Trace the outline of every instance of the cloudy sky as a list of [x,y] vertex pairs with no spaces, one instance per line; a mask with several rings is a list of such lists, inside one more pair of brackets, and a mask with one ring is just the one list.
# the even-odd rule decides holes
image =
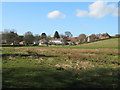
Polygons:
[[77,36],[82,33],[86,34],[87,35],[100,33],[104,33],[108,32],[110,35],[114,35],[118,33],[118,11],[117,2],[112,3],[108,2],[97,1],[95,2],[3,2],[2,5],[2,12],[3,18],[2,16],[3,29],[16,29],[17,33],[21,35],[28,31],[34,32],[32,33],[35,34],[40,34],[44,32],[48,35],[54,36],[53,35],[55,31],[57,31],[61,34],[64,34],[65,31],[69,31],[74,35],[72,36]]

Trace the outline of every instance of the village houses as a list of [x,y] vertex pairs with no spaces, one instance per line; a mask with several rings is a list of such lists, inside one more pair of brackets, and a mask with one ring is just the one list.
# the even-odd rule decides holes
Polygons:
[[[89,36],[88,36],[85,38],[81,39],[78,37],[72,37],[66,36],[62,35],[64,36],[58,38],[54,38],[52,37],[48,39],[47,38],[46,39],[47,35],[44,35],[44,38],[38,39],[39,40],[34,40],[34,42],[30,45],[37,46],[41,46],[56,45],[78,45],[79,44],[91,42],[104,39],[112,38],[114,36],[110,36],[108,33],[105,33],[101,34],[93,34]],[[15,41],[10,44],[12,45],[29,45],[29,43],[25,41],[21,41],[17,43],[17,41],[16,43]],[[1,41],[5,43],[5,40],[3,40]],[[43,37],[43,35],[41,36]],[[21,38],[23,38],[22,36]]]

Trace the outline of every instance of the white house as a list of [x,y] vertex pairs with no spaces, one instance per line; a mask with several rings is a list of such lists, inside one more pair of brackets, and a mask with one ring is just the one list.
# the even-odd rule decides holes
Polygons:
[[60,39],[55,39],[53,40],[49,40],[49,43],[59,44],[63,44],[62,40]]
[[34,41],[34,45],[38,45],[40,43],[38,41]]

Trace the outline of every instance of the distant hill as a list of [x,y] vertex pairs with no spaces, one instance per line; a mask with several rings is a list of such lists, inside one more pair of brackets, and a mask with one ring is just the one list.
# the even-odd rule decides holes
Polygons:
[[120,50],[120,47],[118,47],[118,39],[120,42],[120,37],[119,39],[117,38],[112,38],[110,39],[102,40],[89,43],[79,45],[75,46],[73,46],[71,47],[77,48],[81,48],[85,49],[83,48],[88,49],[98,49],[101,48],[99,49],[103,48],[114,49],[118,49],[119,48]]

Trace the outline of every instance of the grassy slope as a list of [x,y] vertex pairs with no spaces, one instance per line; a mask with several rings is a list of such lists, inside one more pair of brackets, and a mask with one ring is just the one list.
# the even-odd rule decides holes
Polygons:
[[94,48],[92,49],[97,48],[106,48],[117,49],[118,47],[118,38],[113,38],[111,39],[103,40],[99,41],[86,44],[84,44],[76,46],[76,47],[87,48]]

